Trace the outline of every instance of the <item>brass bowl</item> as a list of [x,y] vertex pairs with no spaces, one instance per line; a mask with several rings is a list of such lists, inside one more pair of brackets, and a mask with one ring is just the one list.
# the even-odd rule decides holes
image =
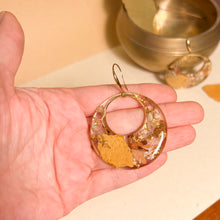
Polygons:
[[168,65],[178,58],[190,52],[186,46],[186,40],[190,41],[191,52],[205,56],[209,56],[213,52],[217,45],[220,38],[220,10],[217,4],[212,0],[154,0],[157,5],[157,10],[152,23],[152,20],[146,21],[151,23],[147,25],[150,29],[144,29],[136,24],[130,17],[123,4],[117,17],[116,28],[118,37],[121,44],[129,56],[139,65],[153,72],[164,72],[167,68]]

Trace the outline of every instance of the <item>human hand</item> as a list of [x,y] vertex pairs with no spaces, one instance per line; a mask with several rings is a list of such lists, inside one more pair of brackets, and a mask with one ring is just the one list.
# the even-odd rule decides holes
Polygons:
[[[123,170],[112,168],[100,160],[92,149],[89,134],[89,124],[97,106],[106,99],[119,92],[112,85],[67,89],[15,88],[13,84],[15,75],[21,60],[24,42],[22,29],[12,14],[6,13],[1,20],[0,27],[0,102],[0,219],[57,219],[67,214],[77,206],[91,198],[133,182],[152,173],[165,163],[167,152],[192,143],[195,137],[195,131],[191,125],[200,122],[203,118],[203,110],[199,104],[192,102],[176,103],[176,93],[168,86],[151,84],[129,85],[129,91],[142,94],[159,103],[166,116],[168,125],[168,139],[163,153],[153,163],[140,169],[134,170]],[[128,124],[119,125],[117,118],[122,115],[130,119],[135,111],[140,119],[141,115],[132,102],[128,102],[125,106],[119,102],[111,109],[109,116],[113,127],[122,131],[126,132],[138,125],[135,120]]]

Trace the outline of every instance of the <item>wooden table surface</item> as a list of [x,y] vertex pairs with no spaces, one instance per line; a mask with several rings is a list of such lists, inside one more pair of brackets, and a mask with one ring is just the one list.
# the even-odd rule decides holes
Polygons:
[[193,219],[196,220],[220,220],[220,200],[217,201],[217,202],[212,205],[203,212],[198,216],[195,218]]

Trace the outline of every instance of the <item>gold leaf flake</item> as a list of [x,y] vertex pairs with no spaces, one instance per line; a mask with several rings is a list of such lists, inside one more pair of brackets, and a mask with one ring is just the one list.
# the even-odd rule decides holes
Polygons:
[[115,167],[124,167],[128,166],[129,167],[133,167],[134,163],[133,156],[129,147],[125,141],[123,136],[121,135],[110,135],[104,134],[102,135],[98,135],[98,149],[100,153],[101,158],[107,163],[110,164]]
[[209,97],[213,98],[214,100],[220,102],[220,84],[214,84],[212,85],[207,85],[203,87],[203,89]]

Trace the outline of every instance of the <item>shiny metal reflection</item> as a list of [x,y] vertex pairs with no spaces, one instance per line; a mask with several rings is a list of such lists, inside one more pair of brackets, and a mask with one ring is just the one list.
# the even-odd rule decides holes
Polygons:
[[[140,25],[129,17],[129,11],[126,10],[126,5],[122,6],[117,19],[116,27],[119,40],[127,53],[137,64],[153,72],[164,72],[169,64],[179,57],[180,57],[188,53],[186,45],[186,39],[189,39],[191,43],[191,48],[192,52],[205,56],[209,56],[215,49],[220,39],[220,11],[217,4],[212,0],[154,0],[157,9],[153,20],[147,20],[141,21]],[[141,24],[146,24],[146,25],[142,26]]]

